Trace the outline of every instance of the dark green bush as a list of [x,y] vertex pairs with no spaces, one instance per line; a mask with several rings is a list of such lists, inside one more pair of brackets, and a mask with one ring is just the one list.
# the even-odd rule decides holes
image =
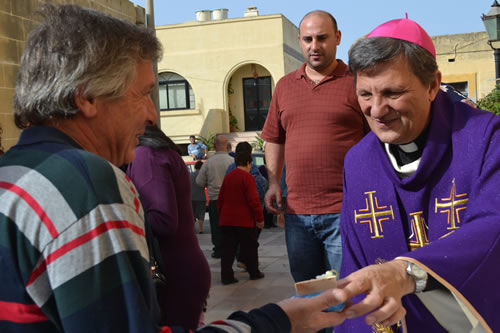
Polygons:
[[483,98],[479,100],[478,100],[477,104],[479,108],[489,111],[495,114],[500,115],[500,85],[496,85],[496,87],[487,95]]

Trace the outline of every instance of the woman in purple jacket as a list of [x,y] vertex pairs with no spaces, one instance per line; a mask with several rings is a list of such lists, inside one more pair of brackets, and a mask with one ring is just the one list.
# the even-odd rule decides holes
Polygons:
[[161,323],[171,326],[181,326],[191,329],[196,329],[210,288],[210,269],[198,242],[194,229],[189,175],[185,164],[180,155],[180,150],[171,139],[166,136],[157,126],[147,126],[144,135],[140,137],[134,161],[129,165],[127,173],[137,188],[148,220],[160,246],[162,258],[166,267],[165,272],[167,283],[164,308],[165,313]]

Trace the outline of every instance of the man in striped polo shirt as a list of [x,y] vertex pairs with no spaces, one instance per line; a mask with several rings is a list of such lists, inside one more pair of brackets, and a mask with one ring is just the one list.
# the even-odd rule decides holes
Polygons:
[[[159,309],[150,273],[149,256],[144,230],[144,213],[134,186],[118,167],[133,160],[135,147],[146,125],[156,122],[156,114],[149,93],[156,80],[151,64],[161,56],[161,44],[151,32],[127,22],[72,5],[55,6],[46,5],[42,11],[42,23],[29,34],[21,60],[14,99],[14,113],[16,125],[23,130],[19,142],[0,159],[0,332],[188,332],[183,329],[158,326]],[[235,327],[240,331],[285,332],[298,328],[315,329],[340,323],[344,318],[343,314],[325,314],[321,310],[338,302],[335,292],[331,291],[313,299],[288,300],[278,304],[269,304],[248,314],[241,312],[233,314],[229,320],[217,322],[216,332],[225,332],[227,327]]]

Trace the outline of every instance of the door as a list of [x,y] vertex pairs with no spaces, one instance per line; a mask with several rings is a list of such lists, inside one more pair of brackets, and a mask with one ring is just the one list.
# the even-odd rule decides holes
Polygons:
[[271,76],[266,77],[248,78],[243,79],[244,104],[245,124],[245,131],[261,131],[264,125],[267,115],[272,96],[271,89]]

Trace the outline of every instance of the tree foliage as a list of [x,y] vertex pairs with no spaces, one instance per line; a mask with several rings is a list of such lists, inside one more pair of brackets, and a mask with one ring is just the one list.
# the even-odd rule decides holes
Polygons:
[[496,85],[496,87],[487,95],[483,98],[479,100],[477,104],[479,108],[489,111],[495,114],[500,115],[500,85]]

